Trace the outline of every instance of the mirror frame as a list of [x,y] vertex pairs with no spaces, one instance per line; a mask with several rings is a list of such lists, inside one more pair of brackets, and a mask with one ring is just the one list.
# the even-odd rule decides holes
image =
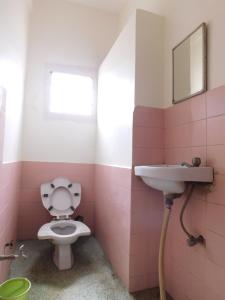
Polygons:
[[[172,74],[173,81],[172,86],[173,84],[173,96],[172,103],[175,104],[186,100],[191,98],[195,96],[203,93],[207,91],[207,27],[206,23],[203,23],[199,26],[184,39],[177,45],[172,49],[172,66],[173,76]],[[174,98],[175,94],[175,88],[174,83],[175,85],[174,74],[175,74],[174,65],[175,58],[174,57],[175,50],[184,42],[189,38],[196,32],[200,29],[201,27],[202,29],[203,34],[202,45],[203,57],[202,55],[203,62],[202,60],[203,65],[202,76],[203,88],[199,91],[190,95],[179,100],[175,100]]]

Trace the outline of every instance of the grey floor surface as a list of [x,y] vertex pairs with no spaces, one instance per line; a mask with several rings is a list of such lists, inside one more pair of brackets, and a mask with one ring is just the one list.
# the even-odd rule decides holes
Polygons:
[[129,294],[113,271],[102,250],[95,238],[90,237],[88,238],[81,238],[73,245],[73,250],[75,261],[73,268],[67,271],[59,271],[55,266],[52,260],[52,254],[53,246],[47,241],[25,241],[25,250],[30,257],[25,260],[17,260],[13,262],[11,269],[10,277],[17,277],[24,276],[30,279],[32,283],[32,288],[30,294],[30,300],[135,300],[159,300],[158,289],[148,290],[132,294]]

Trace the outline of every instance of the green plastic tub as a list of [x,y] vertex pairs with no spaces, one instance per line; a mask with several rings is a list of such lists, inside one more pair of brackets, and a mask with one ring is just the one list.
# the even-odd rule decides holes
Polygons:
[[2,284],[0,286],[0,299],[3,300],[28,300],[29,292],[29,291],[31,287],[31,283],[28,279],[24,278],[14,278],[6,281]]

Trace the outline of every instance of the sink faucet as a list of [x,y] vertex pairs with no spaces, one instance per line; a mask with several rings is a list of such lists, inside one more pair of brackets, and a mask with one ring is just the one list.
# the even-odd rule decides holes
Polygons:
[[25,258],[23,259],[27,258],[27,256],[24,252],[23,247],[24,249],[24,245],[21,245],[19,248],[19,253],[17,254],[4,255],[0,255],[0,261],[8,260],[12,260],[20,258]]
[[192,164],[191,164],[184,162],[181,163],[181,166],[192,167],[199,167],[201,163],[201,159],[197,157],[194,157],[192,160]]
[[183,162],[179,164],[182,166],[188,167],[192,167],[194,166],[186,162]]

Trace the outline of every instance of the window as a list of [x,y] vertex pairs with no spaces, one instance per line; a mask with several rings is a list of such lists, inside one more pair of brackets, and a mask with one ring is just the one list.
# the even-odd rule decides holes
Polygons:
[[50,73],[49,99],[49,107],[48,109],[51,114],[65,115],[70,116],[84,117],[88,118],[92,117],[95,113],[96,100],[95,97],[95,80],[93,74],[86,72],[65,72],[60,70],[52,71],[51,69]]

